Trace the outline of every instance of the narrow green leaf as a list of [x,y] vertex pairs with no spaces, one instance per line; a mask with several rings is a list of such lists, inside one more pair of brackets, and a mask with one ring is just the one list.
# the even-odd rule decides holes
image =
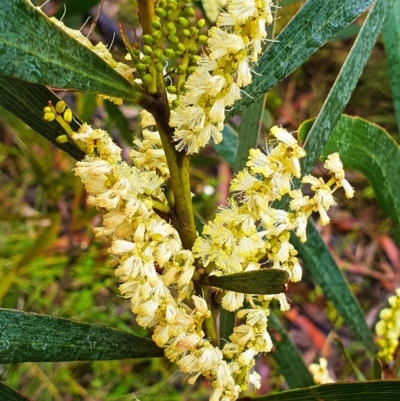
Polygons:
[[364,344],[366,348],[369,352],[374,353],[375,349],[374,341],[360,308],[350,289],[329,251],[322,240],[310,219],[307,226],[307,242],[301,243],[298,237],[292,233],[291,238],[291,242],[299,252],[299,256],[303,261],[306,269],[315,283],[321,287],[325,295],[333,304],[344,320]]
[[400,131],[400,0],[395,0],[393,8],[388,17],[383,29],[383,37],[388,63],[389,74],[393,96],[398,128]]
[[9,401],[30,401],[30,399],[24,396],[4,383],[0,381],[0,400]]
[[271,311],[268,320],[268,327],[276,332],[278,336],[273,336],[274,350],[271,352],[273,357],[279,365],[279,372],[284,376],[287,383],[290,388],[296,388],[313,386],[314,382],[312,376],[299,353],[290,338],[285,328],[281,323],[279,319],[274,312]]
[[336,334],[334,338],[342,354],[346,359],[356,377],[358,381],[364,381],[367,379],[357,366],[353,362],[342,341]]
[[110,118],[115,125],[118,129],[121,136],[128,145],[131,146],[133,139],[133,133],[126,118],[121,111],[118,106],[113,103],[109,101],[105,101],[104,106]]
[[[301,160],[302,174],[305,175],[309,173],[315,165],[328,139],[330,134],[347,104],[361,74],[384,23],[391,9],[394,0],[378,0],[371,9],[349,54],[343,66],[310,131],[304,146],[307,156]],[[337,2],[330,2],[334,8]]]
[[265,96],[258,99],[251,105],[243,116],[243,119],[239,131],[239,138],[235,166],[235,172],[238,172],[245,167],[249,154],[249,149],[257,147],[257,141],[260,128],[260,123],[265,106]]
[[201,280],[200,284],[206,286],[210,286],[232,291],[249,294],[278,294],[282,292],[286,292],[286,285],[289,275],[285,270],[277,269],[263,269],[254,271],[244,272],[219,276],[210,275]]
[[227,121],[251,105],[254,100],[261,96],[305,62],[308,58],[333,37],[365,11],[375,0],[340,0],[332,1],[308,0],[306,3],[261,57],[254,69],[253,82],[244,89],[249,96],[244,95],[227,114]]
[[382,377],[382,368],[380,360],[378,358],[374,358],[373,363],[373,379],[376,380],[380,380]]
[[380,381],[356,382],[336,383],[314,386],[304,389],[300,389],[285,391],[278,394],[274,394],[265,396],[239,399],[238,401],[315,401],[394,401],[398,401],[400,392],[400,380],[378,380]]
[[[51,91],[44,86],[30,83],[17,79],[0,76],[0,105],[7,109],[16,116],[24,121],[28,125],[53,144],[67,153],[77,160],[82,160],[85,155],[72,141],[61,144],[56,141],[56,138],[61,135],[65,135],[65,131],[62,128],[56,121],[48,122],[43,119],[43,109],[49,100],[55,105],[60,99]],[[78,117],[74,114],[74,119],[71,124],[72,129],[77,131],[80,128],[78,124],[82,123]]]
[[[65,18],[69,18],[76,15],[83,15],[93,7],[98,4],[100,0],[69,0],[66,4],[66,9]],[[58,20],[59,19],[63,16],[64,12],[64,7],[60,7],[60,9],[55,16]]]
[[86,361],[93,360],[106,360],[140,358],[163,357],[163,350],[157,346],[150,340],[108,327],[84,323],[52,316],[27,313],[20,311],[4,309],[0,309],[0,325],[1,329],[0,348],[0,363],[4,364],[26,362]]
[[238,138],[238,134],[229,124],[225,124],[223,131],[223,140],[218,144],[212,144],[216,152],[233,168],[236,159]]
[[[229,311],[221,307],[220,312],[220,316],[219,320],[220,326],[220,339],[222,340],[229,341],[229,336],[231,336],[232,335],[236,320],[236,313],[234,312]],[[221,346],[225,345],[223,344],[225,343],[221,342]]]
[[[394,235],[398,243],[400,243],[400,195],[399,176],[393,172],[400,172],[400,148],[385,130],[377,125],[362,119],[342,115],[331,134],[328,141],[323,150],[321,156],[324,160],[330,153],[339,152],[342,161],[345,169],[352,169],[362,172],[370,182],[374,190],[377,201],[384,213],[392,218],[395,224]],[[305,121],[299,129],[299,138],[305,138],[313,121]]]
[[1,75],[22,79],[31,82],[58,88],[97,93],[138,102],[142,94],[139,86],[128,81],[88,48],[71,37],[27,0],[6,0],[0,8],[0,45]]

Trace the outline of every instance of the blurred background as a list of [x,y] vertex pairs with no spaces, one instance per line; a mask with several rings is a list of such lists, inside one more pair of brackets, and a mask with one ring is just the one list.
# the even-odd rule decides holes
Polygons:
[[[150,334],[136,325],[128,303],[119,294],[117,279],[107,261],[107,244],[96,242],[91,228],[100,224],[100,216],[86,205],[86,196],[82,183],[73,173],[74,159],[53,146],[6,110],[0,106],[0,307],[59,316],[108,326],[145,336]],[[35,400],[50,401],[206,400],[210,392],[207,384],[199,379],[195,386],[187,386],[187,377],[165,359],[120,361],[57,363],[26,363],[15,365],[0,365],[0,379]],[[392,221],[383,215],[376,203],[373,191],[367,180],[359,173],[349,171],[347,177],[356,190],[355,198],[348,201],[340,191],[336,193],[338,205],[330,210],[331,224],[320,229],[323,238],[349,282],[362,307],[369,325],[373,326],[387,299],[400,284],[400,251],[391,237]],[[281,318],[308,365],[321,357],[327,358],[331,375],[338,380],[355,380],[354,372],[332,336],[334,332],[339,335],[354,363],[367,375],[371,368],[362,347],[321,292],[305,275],[301,283],[290,284],[288,294],[292,309]],[[361,20],[352,24],[310,58],[306,63],[268,93],[262,123],[261,134],[277,123],[294,132],[304,120],[317,115],[356,37]],[[382,126],[400,143],[400,137],[396,122],[382,41],[378,40],[358,85],[345,111],[348,115],[357,115]],[[80,117],[94,127],[107,130],[127,155],[133,138],[140,135],[137,106],[127,103],[119,107],[90,94],[57,92]],[[192,189],[196,214],[203,222],[213,217],[216,206],[226,202],[232,171],[210,145],[194,157],[192,163]],[[97,25],[90,38],[94,42],[113,43],[112,51],[116,59],[123,60],[125,51],[119,37],[117,21],[121,21],[129,32],[133,26],[140,37],[136,0],[104,1]],[[99,0],[51,0],[42,9],[48,16],[55,15],[71,28],[80,29],[88,17],[93,16],[81,30],[87,35]],[[287,387],[272,357],[266,354],[258,359],[258,370],[264,379],[259,394],[281,391]],[[279,1],[275,32],[279,33],[304,2],[296,0]],[[220,3],[203,0],[194,3],[199,16],[205,16],[210,24],[215,17],[215,5]],[[233,128],[240,126],[240,116],[231,121]],[[315,175],[324,175],[323,170],[319,164],[315,169]],[[32,1],[37,6],[43,1]]]

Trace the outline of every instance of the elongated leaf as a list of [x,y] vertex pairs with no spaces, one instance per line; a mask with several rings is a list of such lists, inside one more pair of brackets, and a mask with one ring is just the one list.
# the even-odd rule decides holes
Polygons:
[[330,133],[339,119],[345,107],[348,102],[367,61],[378,36],[389,13],[393,4],[393,0],[378,0],[372,8],[360,31],[358,36],[333,86],[308,135],[304,148],[306,150],[307,156],[301,160],[302,174],[307,175],[315,165],[329,137]]
[[276,331],[278,335],[273,337],[274,349],[272,352],[273,357],[279,365],[279,372],[284,376],[287,383],[290,388],[308,387],[315,385],[312,376],[299,353],[290,338],[285,328],[281,323],[278,317],[271,310],[268,320],[268,327]]
[[[60,99],[51,91],[44,86],[30,83],[17,79],[0,76],[0,105],[4,107],[21,119],[28,125],[56,146],[71,155],[74,159],[79,160],[83,159],[85,155],[74,143],[70,141],[62,144],[57,142],[56,138],[61,135],[65,135],[65,131],[61,127],[56,121],[48,122],[43,119],[43,109],[49,100],[56,104]],[[74,114],[74,119],[71,124],[72,129],[76,131],[80,128],[78,124],[82,123],[78,117]]]
[[383,33],[384,44],[388,62],[389,75],[393,96],[398,128],[400,131],[400,0],[395,0],[393,8],[389,15],[387,20],[384,26]]
[[308,0],[306,3],[261,57],[254,69],[253,82],[244,89],[249,96],[244,96],[236,102],[232,110],[227,113],[227,120],[248,107],[254,100],[265,93],[301,65],[315,52],[354,20],[372,4],[375,0],[340,0],[332,1]]
[[[367,178],[373,187],[377,201],[384,213],[392,218],[395,224],[394,236],[399,244],[400,242],[400,181],[399,176],[396,172],[400,172],[400,148],[385,130],[377,125],[360,118],[356,118],[342,115],[330,136],[321,156],[324,160],[330,154],[338,152],[346,169],[353,169],[362,172]],[[299,138],[305,138],[310,129],[311,121],[305,121],[299,129]]]
[[299,389],[286,391],[276,394],[245,399],[249,401],[336,401],[398,401],[400,392],[400,380],[383,380],[381,381],[354,382],[326,384],[317,386],[313,386],[305,389]]
[[0,363],[6,364],[24,362],[83,361],[162,357],[164,352],[150,340],[108,327],[84,323],[52,316],[27,313],[14,310],[0,309],[0,325],[1,329],[0,348]]
[[244,115],[239,131],[239,137],[237,153],[235,165],[235,173],[241,170],[245,167],[249,154],[249,149],[257,147],[257,141],[260,128],[260,123],[265,105],[265,95],[264,97],[257,99],[248,109]]
[[69,89],[87,92],[93,92],[138,102],[141,96],[141,90],[139,86],[129,82],[103,60],[85,46],[78,42],[58,27],[38,9],[34,7],[28,0],[8,0],[2,2],[0,9],[0,56],[1,64],[0,75],[7,76],[62,89]]
[[237,152],[238,134],[229,124],[225,124],[223,132],[223,140],[218,144],[212,144],[217,153],[233,168],[235,163]]
[[278,294],[282,292],[286,292],[286,285],[289,275],[286,271],[279,269],[261,269],[261,270],[245,272],[220,276],[207,276],[201,281],[201,285],[210,286],[232,291],[250,294]]
[[341,316],[363,343],[369,352],[374,353],[375,349],[373,338],[364,318],[363,314],[356,300],[350,290],[339,269],[312,222],[309,219],[307,227],[307,242],[301,243],[297,236],[293,234],[291,236],[291,242],[299,252],[299,256],[304,262],[305,268],[312,278],[322,289],[327,298],[331,301]]
[[0,382],[0,400],[9,401],[29,401],[29,399],[10,387],[5,384],[6,383]]

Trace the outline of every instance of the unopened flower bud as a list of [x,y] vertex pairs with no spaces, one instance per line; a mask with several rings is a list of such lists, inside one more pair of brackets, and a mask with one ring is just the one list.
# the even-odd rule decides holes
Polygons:
[[182,11],[189,17],[194,17],[195,13],[194,9],[191,7],[184,7],[186,8]]
[[60,143],[64,143],[68,142],[68,136],[66,135],[61,135],[56,138],[56,142]]
[[172,94],[176,94],[177,92],[177,87],[175,86],[168,86],[167,89],[168,93]]
[[154,31],[152,34],[152,38],[153,36],[154,40],[158,41],[159,40],[163,37],[163,33],[159,30]]
[[173,49],[167,48],[165,50],[164,48],[163,54],[165,57],[170,58],[174,57],[175,55],[175,51]]
[[151,45],[154,41],[154,38],[150,35],[146,34],[142,36],[142,38],[143,42],[147,45]]
[[149,55],[153,53],[153,49],[149,46],[148,45],[144,45],[143,49],[143,53],[146,55]]
[[184,53],[186,50],[186,48],[184,44],[182,43],[178,43],[176,46],[178,51],[182,53]]
[[201,19],[197,22],[197,26],[200,30],[203,26],[204,28],[204,26],[206,23],[205,19]]
[[178,25],[182,27],[186,27],[189,26],[189,22],[186,18],[182,17],[179,17],[177,21]]
[[167,38],[170,43],[174,44],[178,44],[179,42],[179,40],[177,36],[173,35],[169,35],[168,38]]
[[166,17],[167,13],[168,12],[164,9],[159,7],[155,9],[155,13],[158,17],[162,19]]
[[153,78],[154,77],[150,74],[145,74],[142,79],[143,84],[146,86],[147,86],[152,82]]
[[201,44],[206,44],[208,39],[209,38],[205,35],[199,35],[197,39],[198,43]]
[[73,115],[71,109],[67,108],[64,113],[63,118],[66,122],[70,123],[72,121],[73,117]]
[[187,29],[183,29],[182,31],[182,35],[185,37],[190,37],[190,31]]
[[56,116],[53,112],[48,112],[44,114],[44,118],[46,121],[50,121],[49,122],[54,120]]
[[64,111],[66,107],[66,105],[64,101],[61,101],[57,102],[57,103],[55,108],[58,114],[62,114]]
[[158,62],[155,66],[156,71],[158,72],[162,72],[164,68],[163,64],[159,62],[159,64]]
[[145,71],[147,68],[146,64],[141,63],[137,63],[139,64],[136,64],[136,69],[139,71]]
[[154,19],[152,19],[151,23],[151,27],[152,25],[153,29],[158,30],[161,28],[161,24],[158,20]]

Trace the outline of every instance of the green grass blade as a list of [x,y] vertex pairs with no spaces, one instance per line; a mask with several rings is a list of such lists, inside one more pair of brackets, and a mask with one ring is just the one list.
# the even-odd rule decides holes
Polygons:
[[388,17],[383,29],[383,37],[388,63],[389,75],[393,96],[398,128],[400,132],[400,0],[395,0],[392,10]]
[[103,60],[85,46],[73,39],[27,0],[8,0],[2,3],[0,9],[0,43],[1,75],[7,76],[62,89],[70,89],[79,91],[100,93],[106,95],[138,102],[141,97],[141,90],[139,86],[128,81]]
[[97,325],[84,323],[52,316],[27,313],[20,311],[5,309],[0,309],[0,327],[2,328],[0,342],[0,363],[4,364],[26,362],[45,362],[107,360],[162,357],[164,351],[155,345],[150,339],[144,338],[111,328]]
[[367,61],[378,36],[389,13],[394,0],[378,0],[371,9],[349,54],[335,82],[318,115],[312,128],[308,135],[304,148],[307,152],[307,156],[301,160],[302,174],[307,175],[315,165],[329,137],[330,133],[339,119],[345,107],[348,102]]
[[[400,181],[399,176],[396,172],[400,172],[400,147],[384,129],[363,119],[342,115],[330,136],[328,141],[323,150],[321,157],[325,159],[330,154],[338,151],[345,168],[359,171],[365,175],[373,187],[377,201],[384,213],[392,218],[395,224],[394,237],[400,244]],[[299,135],[304,138],[309,130],[310,122],[305,122],[299,129]]]
[[[383,380],[381,381],[355,382],[324,384],[318,386],[314,386],[304,389],[299,389],[286,391],[276,394],[246,399],[249,401],[351,401],[398,401],[400,392],[400,380]],[[245,401],[245,399],[240,399],[237,401]]]
[[9,401],[30,401],[30,399],[24,396],[4,383],[0,381],[0,400]]
[[244,89],[249,96],[244,95],[226,115],[228,120],[248,107],[259,97],[265,93],[306,61],[315,52],[354,20],[372,4],[374,0],[340,0],[332,1],[308,0],[306,3],[261,57],[254,69],[253,82]]
[[369,352],[374,353],[375,349],[373,338],[358,303],[351,292],[342,274],[313,224],[309,219],[307,227],[307,242],[301,243],[297,236],[293,234],[291,236],[291,242],[299,252],[299,257],[303,260],[306,271],[309,273],[313,281],[321,287],[325,295],[333,304],[338,311],[340,315],[363,343]]
[[271,310],[268,320],[268,327],[277,333],[279,336],[273,336],[274,350],[271,352],[273,357],[279,365],[279,372],[284,376],[287,383],[290,388],[296,388],[313,386],[314,382],[312,376],[299,353],[290,338],[285,328],[281,323],[278,317]]
[[[41,135],[56,146],[69,154],[76,160],[82,160],[85,156],[83,152],[71,141],[61,144],[56,141],[56,138],[61,135],[65,135],[65,131],[62,128],[56,121],[48,122],[43,119],[43,109],[50,99],[55,105],[60,99],[51,91],[44,86],[30,83],[17,79],[0,76],[0,105],[8,110],[23,121]],[[82,123],[78,117],[74,114],[74,119],[71,124],[72,129],[77,131],[79,127],[78,123]]]
[[243,115],[243,118],[240,126],[236,159],[235,164],[235,172],[238,172],[245,167],[249,154],[249,149],[257,147],[257,141],[260,128],[260,123],[265,106],[265,96],[256,100],[246,111]]

